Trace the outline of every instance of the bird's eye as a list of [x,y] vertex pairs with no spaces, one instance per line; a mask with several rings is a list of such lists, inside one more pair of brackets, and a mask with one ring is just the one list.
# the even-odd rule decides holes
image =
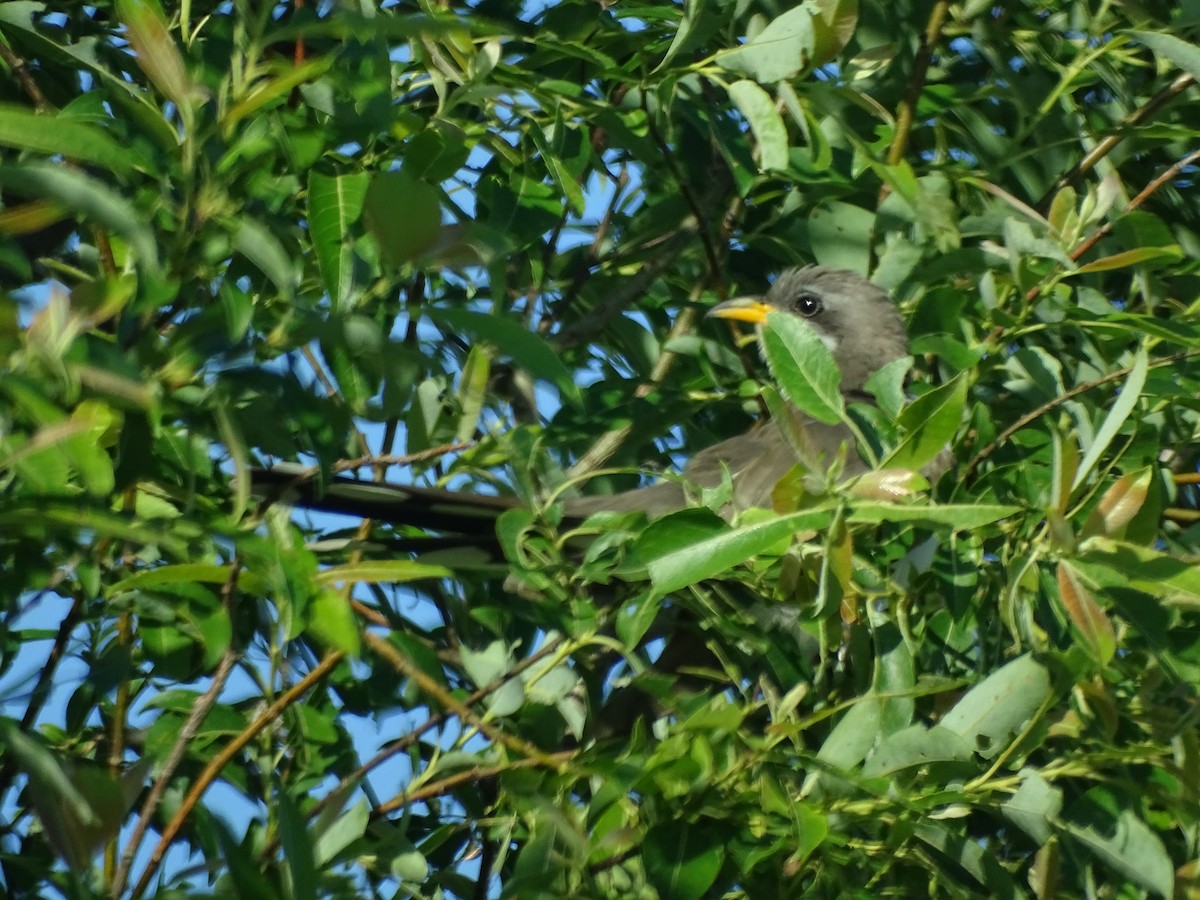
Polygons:
[[823,309],[823,304],[818,296],[811,293],[805,292],[800,295],[796,302],[796,308],[798,313],[806,318],[810,318],[820,313]]

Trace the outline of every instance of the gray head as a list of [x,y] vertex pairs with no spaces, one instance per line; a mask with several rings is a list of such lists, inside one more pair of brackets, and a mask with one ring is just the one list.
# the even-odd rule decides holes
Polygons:
[[908,355],[908,341],[905,326],[889,296],[878,287],[851,271],[829,269],[819,266],[807,266],[784,271],[763,296],[740,298],[723,303],[709,311],[709,315],[761,324],[771,310],[787,312],[802,318],[821,338],[834,355],[842,375],[842,390],[859,390],[870,376],[884,364]]

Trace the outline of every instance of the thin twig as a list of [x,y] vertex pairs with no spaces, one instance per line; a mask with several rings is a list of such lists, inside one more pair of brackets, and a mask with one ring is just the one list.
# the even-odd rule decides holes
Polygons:
[[23,89],[39,112],[48,112],[53,110],[53,106],[41,91],[33,78],[25,61],[14,53],[7,45],[0,43],[0,59],[7,63]]
[[[1127,366],[1096,379],[1083,383],[1048,401],[1020,418],[1005,430],[991,443],[982,449],[969,463],[963,473],[963,479],[969,478],[978,466],[1014,434],[1034,421],[1069,400],[1092,389],[1122,378],[1128,375],[1132,370],[1132,366]],[[1172,364],[1199,355],[1200,350],[1188,350],[1150,361],[1149,368],[1155,368]]]
[[[339,390],[332,381],[310,345],[301,348],[301,353],[309,364],[314,374],[325,390],[328,398],[336,403],[345,401]],[[364,455],[370,455],[370,449],[364,434],[357,426],[353,426],[356,441]]]
[[203,794],[220,773],[236,756],[241,750],[317,682],[335,668],[345,658],[341,652],[334,651],[330,653],[302,679],[277,698],[259,717],[238,735],[219,753],[208,764],[194,783],[176,812],[164,828],[146,868],[131,895],[132,900],[138,900],[146,891],[166,852]]
[[[396,755],[405,751],[427,733],[450,719],[452,714],[443,710],[432,714],[414,730],[387,745],[361,766],[341,779],[335,788],[315,803],[308,813],[310,820],[320,815],[331,803],[340,798],[354,785],[360,782],[372,771]],[[556,651],[566,639],[561,636],[548,642],[531,655],[522,660],[497,679],[466,697],[462,702],[468,706],[473,706],[512,680],[533,665]],[[262,856],[268,857],[278,849],[279,841],[277,836],[263,849]]]
[[[647,115],[647,131],[659,149],[660,153],[696,223],[696,233],[699,238],[707,260],[713,284],[720,286],[723,282],[721,275],[721,255],[709,231],[707,219],[715,204],[711,202],[711,190],[703,202],[693,192],[689,181],[679,167],[670,147],[658,129],[653,112],[649,108],[647,99],[644,95],[642,106]],[[724,180],[719,177],[714,179],[714,184],[721,184]]]
[[[231,641],[226,648],[214,672],[210,686],[193,705],[156,779],[148,792],[137,821],[127,840],[120,864],[112,880],[111,894],[115,899],[121,895],[130,873],[134,858],[152,819],[170,783],[174,773],[184,758],[194,736],[221,694],[240,656]],[[232,610],[234,594],[241,570],[241,559],[236,557],[230,565],[230,572],[221,591],[222,603],[227,612]]]
[[[1197,149],[1179,160],[1150,182],[1130,202],[1123,211],[1123,215],[1135,210],[1160,188],[1180,174],[1183,169],[1200,159],[1200,149]],[[1115,221],[1111,219],[1098,228],[1071,252],[1071,259],[1076,262],[1097,243],[1113,230]]]
[[558,769],[576,757],[578,751],[570,750],[515,760],[491,766],[482,766],[444,778],[411,791],[406,792],[383,804],[372,813],[372,817],[384,816],[402,807],[443,794],[460,785],[494,777],[512,770],[540,766],[551,766]]
[[561,320],[564,315],[575,303],[600,256],[600,249],[609,231],[616,207],[622,198],[622,193],[630,180],[624,166],[616,179],[616,188],[600,219],[592,242],[585,256],[578,264],[571,281],[560,299],[549,313],[540,320],[537,327],[538,333],[545,333]]
[[1196,82],[1195,77],[1188,72],[1179,76],[1121,122],[1104,138],[1071,170],[1058,179],[1037,204],[1039,209],[1045,210],[1056,194],[1063,189],[1076,183],[1093,169],[1130,133],[1133,127],[1145,121],[1167,103]]
[[937,0],[931,12],[925,29],[922,34],[914,61],[913,71],[903,99],[897,112],[895,132],[887,156],[887,165],[896,165],[904,159],[915,118],[916,108],[925,84],[935,47],[940,42],[942,31],[950,6],[949,0]]
[[475,728],[492,742],[498,743],[523,756],[541,760],[542,764],[551,765],[557,764],[537,747],[524,741],[481,719],[462,701],[457,699],[411,661],[399,650],[380,636],[369,632],[364,635],[364,642],[399,673],[410,679],[436,702],[456,715],[463,723]]

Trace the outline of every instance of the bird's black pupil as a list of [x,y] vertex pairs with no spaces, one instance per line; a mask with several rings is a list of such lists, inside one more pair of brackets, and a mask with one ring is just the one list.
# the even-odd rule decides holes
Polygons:
[[822,305],[818,297],[811,294],[804,294],[799,297],[797,305],[798,310],[803,316],[810,317],[815,315],[821,311]]

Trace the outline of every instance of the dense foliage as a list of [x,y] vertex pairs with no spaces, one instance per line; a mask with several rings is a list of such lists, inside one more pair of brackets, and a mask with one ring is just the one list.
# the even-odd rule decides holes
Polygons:
[[[20,0],[0,4],[0,663],[0,883],[11,896],[714,896],[1182,896],[1200,890],[1200,528],[1197,507],[1200,311],[1200,7],[1196,3],[694,0],[184,2]],[[722,298],[761,290],[780,269],[813,261],[864,273],[893,293],[911,327],[913,372],[890,370],[852,415],[883,457],[880,471],[851,486],[815,473],[781,483],[775,509],[727,525],[704,505],[655,521],[607,515],[579,529],[561,520],[560,492],[619,490],[746,426],[784,391],[798,396],[818,373],[780,332],[770,362],[702,311]],[[281,461],[308,464],[319,483],[337,474],[519,494],[527,503],[499,519],[494,547],[438,542],[408,526],[297,512],[251,492],[251,468]],[[950,441],[956,464],[930,487],[911,474]]]

